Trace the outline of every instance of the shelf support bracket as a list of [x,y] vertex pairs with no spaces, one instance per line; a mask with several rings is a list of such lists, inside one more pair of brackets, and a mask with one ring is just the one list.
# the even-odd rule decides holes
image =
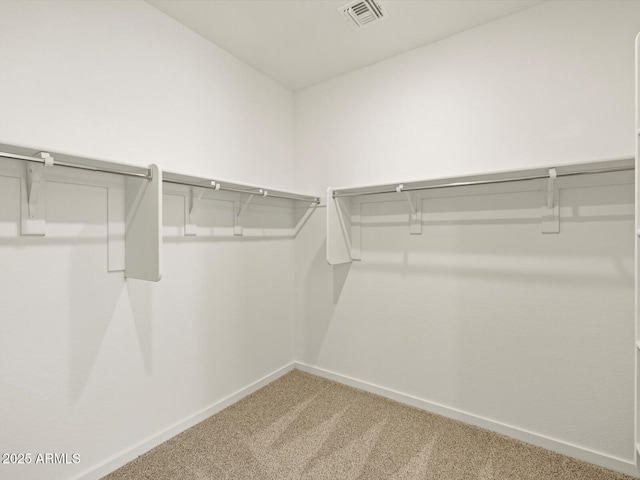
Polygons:
[[[337,198],[332,187],[327,188],[326,205],[327,212],[326,217],[327,236],[326,237],[326,259],[328,264],[333,266],[343,264],[352,263],[354,259],[351,241],[352,230],[350,217],[346,219],[344,217],[350,215],[350,212],[344,213],[345,207],[341,198]],[[349,225],[345,224],[349,221]]]
[[197,226],[194,217],[198,205],[203,197],[205,190],[197,187],[189,187],[188,195],[185,204],[187,206],[185,214],[186,219],[185,226],[185,236],[193,236],[197,235]]
[[130,278],[157,282],[161,279],[162,243],[162,170],[156,165],[149,165],[152,179],[143,179],[125,178],[125,278]]
[[46,152],[41,152],[36,155],[44,160],[43,165],[30,163],[26,165],[25,181],[24,188],[26,195],[23,201],[21,229],[22,235],[31,235],[44,236],[46,230],[45,209],[44,174],[43,169],[53,166],[54,160],[52,156]]
[[542,207],[542,232],[543,234],[560,232],[559,218],[559,191],[557,183],[557,172],[555,168],[551,168],[549,171],[549,177],[547,185],[546,205]]
[[409,220],[410,234],[414,235],[417,234],[422,234],[422,206],[417,196],[417,192],[410,192],[404,191],[404,184],[399,184],[396,188],[396,192],[403,193],[407,201],[410,210],[409,215]]
[[307,207],[305,213],[300,219],[294,226],[294,237],[298,237],[297,236],[309,219],[317,209],[319,202],[314,201]]
[[240,199],[240,195],[239,194],[234,203],[234,227],[233,232],[234,236],[243,236],[243,227],[240,221],[240,214],[242,210],[242,207]]
[[342,232],[349,254],[351,261],[354,261],[353,254],[353,250],[350,236],[348,232],[348,225],[345,218],[347,214],[340,198],[336,198],[335,200],[337,207],[337,211]]
[[240,219],[240,218],[248,206],[251,202],[254,196],[255,195],[248,195],[247,199],[241,205],[239,210],[237,214],[238,219]]
[[362,203],[358,201],[352,201],[351,210],[351,260],[358,261],[362,260],[361,249],[361,239],[362,233],[361,229],[362,223]]
[[234,235],[239,236],[243,235],[243,228],[241,222],[241,216],[252,201],[255,195],[258,195],[264,197],[268,196],[268,190],[259,189],[256,194],[249,194],[245,201],[243,202],[240,201],[240,195],[235,202],[235,213],[236,211],[234,222]]

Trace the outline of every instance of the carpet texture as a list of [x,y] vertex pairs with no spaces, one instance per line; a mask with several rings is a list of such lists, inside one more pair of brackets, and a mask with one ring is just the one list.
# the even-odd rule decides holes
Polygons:
[[244,399],[162,444],[104,478],[108,480],[175,479],[254,480],[376,480],[631,480],[631,477],[611,471],[453,420],[417,409],[309,374],[294,370]]

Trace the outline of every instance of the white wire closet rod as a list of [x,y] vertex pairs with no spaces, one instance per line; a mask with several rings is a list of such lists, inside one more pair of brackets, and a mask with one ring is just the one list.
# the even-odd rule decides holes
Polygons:
[[248,185],[196,177],[164,171],[162,182],[210,189],[220,191],[227,191],[251,195],[307,202],[315,204],[320,204],[320,198],[307,195],[270,189],[265,187],[250,186]]
[[578,164],[573,164],[515,171],[509,171],[460,177],[453,177],[438,179],[358,187],[333,189],[333,198],[405,192],[466,186],[495,184],[513,182],[527,181],[550,178],[550,169],[555,169],[558,177],[598,174],[629,171],[635,170],[635,158],[629,158],[618,159]]
[[[96,161],[96,165],[92,165],[65,160],[58,160],[53,155],[35,156],[23,155],[5,152],[0,152],[0,158],[4,158],[39,163],[52,166],[60,166],[77,169],[108,173],[134,177],[143,178],[150,180],[152,179],[151,169],[142,167],[129,166],[112,162]],[[56,157],[60,156],[56,154]]]

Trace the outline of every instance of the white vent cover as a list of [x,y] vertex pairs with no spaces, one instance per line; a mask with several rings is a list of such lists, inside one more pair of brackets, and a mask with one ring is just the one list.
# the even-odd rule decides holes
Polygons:
[[348,21],[354,29],[358,30],[364,27],[383,20],[387,18],[387,15],[382,6],[381,3],[375,0],[355,0],[339,8],[338,10]]

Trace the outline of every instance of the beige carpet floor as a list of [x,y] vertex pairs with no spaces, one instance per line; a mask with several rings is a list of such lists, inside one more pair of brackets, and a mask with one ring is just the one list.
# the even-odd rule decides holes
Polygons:
[[432,414],[312,375],[298,371],[293,371],[219,413],[180,434],[107,476],[108,480],[210,479],[215,480],[296,480],[300,479],[363,480],[387,479],[394,480],[627,480],[632,478],[456,421]]

